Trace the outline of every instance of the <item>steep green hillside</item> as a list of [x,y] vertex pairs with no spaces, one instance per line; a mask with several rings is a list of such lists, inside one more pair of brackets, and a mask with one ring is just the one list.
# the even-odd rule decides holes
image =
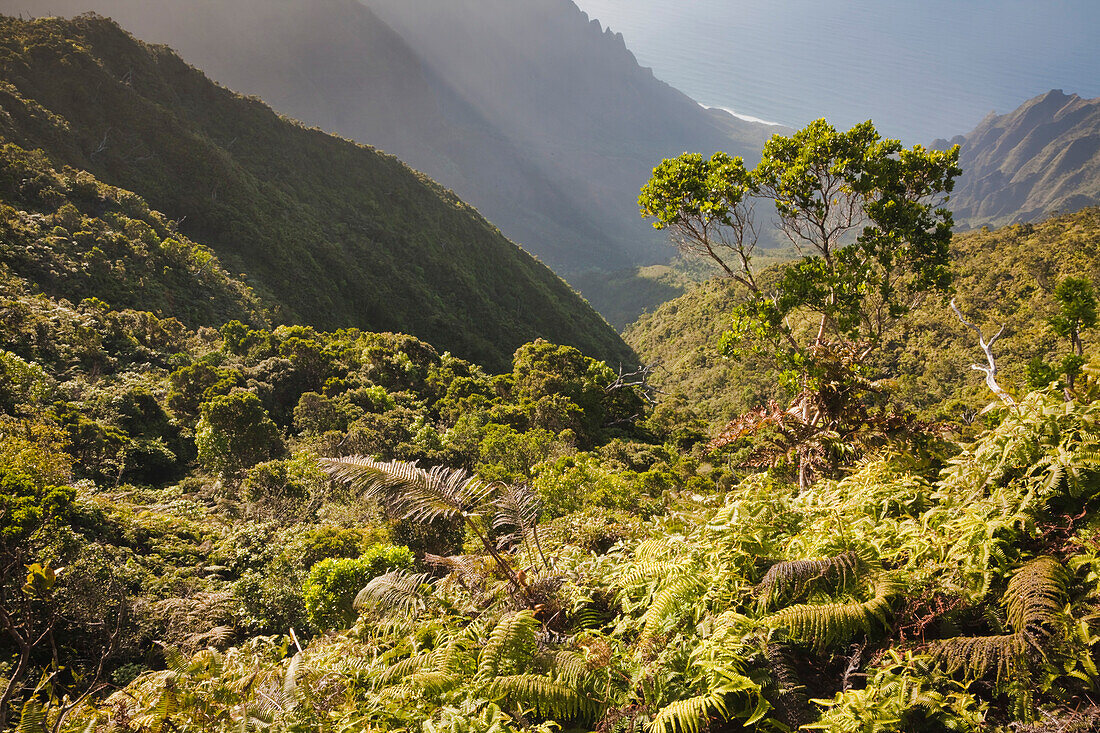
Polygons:
[[[936,731],[1095,731],[1100,605],[1100,361],[1089,363],[1073,400],[1046,388],[989,415],[973,443],[941,443],[915,455],[896,444],[800,491],[776,472],[734,472],[700,459],[699,432],[667,403],[651,410],[631,386],[608,390],[614,371],[570,348],[537,341],[520,348],[507,372],[494,375],[408,336],[300,327],[199,329],[89,299],[72,307],[0,273],[0,658],[0,729],[25,731],[266,731],[270,733],[404,730],[527,733],[534,731]],[[1071,239],[1082,232],[1069,223],[1047,233]],[[1019,232],[1037,250],[1051,241]],[[975,258],[993,251],[979,241]]]
[[505,235],[566,276],[592,268],[621,269],[662,260],[661,237],[637,217],[634,203],[654,161],[689,150],[726,150],[752,159],[776,128],[743,121],[721,111],[706,110],[641,67],[620,36],[592,21],[569,0],[279,0],[0,0],[0,12],[73,15],[91,10],[108,15],[144,41],[167,44],[218,82],[243,93],[257,95],[281,113],[390,153],[448,187],[502,229]]
[[77,302],[85,298],[97,298],[117,308],[141,308],[162,317],[173,316],[189,326],[216,325],[235,319],[256,323],[265,321],[258,302],[249,288],[226,273],[210,250],[186,238],[136,194],[102,184],[86,171],[54,170],[41,152],[29,152],[11,143],[0,147],[0,262],[9,271],[45,293]]
[[[1080,274],[1100,283],[1100,209],[1092,208],[1035,224],[1020,224],[993,231],[984,229],[955,236],[953,244],[953,266],[958,303],[969,319],[981,326],[989,337],[1004,323],[1007,332],[995,345],[1002,385],[1017,390],[1026,388],[1028,362],[1036,356],[1064,355],[1068,347],[1046,324],[1056,307],[1051,292],[1060,278]],[[769,400],[787,398],[766,362],[741,362],[720,357],[717,341],[730,322],[730,315],[740,295],[736,284],[728,280],[715,279],[645,315],[627,329],[625,337],[647,363],[658,363],[656,382],[667,392],[684,394],[700,413],[716,425]],[[926,417],[961,421],[970,420],[992,398],[979,374],[969,369],[972,363],[985,361],[973,333],[960,324],[945,302],[936,299],[922,304],[892,338],[876,368],[878,378],[891,379],[895,398]]]
[[408,332],[446,349],[494,367],[505,364],[517,345],[541,336],[614,361],[630,359],[629,349],[598,315],[549,270],[507,240],[470,207],[396,159],[281,118],[258,100],[243,98],[217,86],[166,48],[144,46],[107,19],[83,16],[73,21],[0,19],[0,136],[26,149],[41,148],[55,165],[87,170],[106,183],[137,192],[193,240],[211,247],[231,272],[242,272],[279,321],[293,320],[329,329],[348,326]]

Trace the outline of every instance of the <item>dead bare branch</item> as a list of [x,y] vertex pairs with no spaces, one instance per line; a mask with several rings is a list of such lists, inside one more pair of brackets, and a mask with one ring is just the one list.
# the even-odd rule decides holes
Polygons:
[[981,329],[974,324],[966,320],[954,299],[951,299],[950,306],[962,324],[974,331],[978,336],[979,344],[987,359],[988,366],[982,366],[978,364],[972,364],[971,369],[986,374],[986,383],[989,388],[1004,404],[1013,409],[1017,409],[1017,402],[996,382],[997,368],[992,351],[992,345],[1005,333],[1006,325],[1002,325],[995,335],[994,334],[987,342]]

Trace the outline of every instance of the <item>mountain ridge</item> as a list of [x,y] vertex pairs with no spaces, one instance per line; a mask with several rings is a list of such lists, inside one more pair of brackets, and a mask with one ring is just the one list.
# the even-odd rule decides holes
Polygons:
[[1055,211],[1073,211],[1100,203],[1100,99],[1084,99],[1075,94],[1066,95],[1061,89],[1049,91],[1029,100],[1013,111],[1003,115],[992,112],[970,133],[947,140],[937,139],[931,147],[942,149],[954,144],[961,145],[960,163],[963,173],[956,185],[951,204],[957,221],[962,227],[972,228],[1038,220]]
[[[508,235],[563,275],[594,269],[619,269],[666,259],[662,239],[637,216],[636,193],[657,161],[686,151],[723,149],[752,158],[775,129],[704,109],[641,67],[620,37],[600,27],[569,0],[541,0],[525,3],[405,2],[337,0],[273,3],[257,0],[175,2],[171,0],[57,0],[48,10],[67,15],[91,9],[110,15],[144,40],[167,43],[228,87],[261,97],[284,114],[387,151],[456,192]],[[42,12],[38,0],[0,0],[0,12]]]
[[246,271],[249,285],[274,308],[275,321],[297,320],[326,329],[355,326],[384,331],[407,331],[444,349],[494,365],[507,363],[514,348],[539,336],[577,346],[602,358],[630,361],[630,351],[606,323],[565,284],[452,194],[391,156],[282,119],[256,98],[244,98],[216,85],[165,47],[143,45],[112,22],[93,15],[71,21],[2,19],[0,135],[25,149],[43,148],[55,164],[88,170],[103,182],[137,192],[196,241],[213,248],[230,272]]

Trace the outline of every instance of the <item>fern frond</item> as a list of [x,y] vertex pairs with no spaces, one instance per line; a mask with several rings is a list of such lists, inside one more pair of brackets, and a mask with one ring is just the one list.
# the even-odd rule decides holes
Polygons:
[[696,696],[676,701],[661,709],[650,724],[649,730],[655,733],[698,733],[707,728],[712,719],[727,720],[728,712],[723,694],[712,692],[708,694]]
[[186,674],[190,665],[190,661],[176,646],[164,646],[163,651],[165,662],[168,669],[177,674]]
[[1010,580],[1002,601],[1014,633],[990,636],[958,637],[933,642],[929,654],[950,673],[961,671],[969,677],[978,678],[992,674],[1000,687],[1026,673],[1027,654],[1030,647],[1042,651],[1052,635],[1052,627],[1062,618],[1062,610],[1067,599],[1068,572],[1055,558],[1044,556],[1036,559],[1020,568]]
[[178,711],[178,696],[175,687],[175,679],[170,677],[165,680],[165,687],[153,711],[154,720],[153,729],[159,731],[171,726],[171,717]]
[[413,463],[398,461],[384,462],[360,456],[322,460],[322,466],[334,479],[362,493],[365,498],[377,500],[390,511],[403,517],[424,522],[457,516],[472,516],[484,509],[485,501],[493,487],[469,475],[466,471],[438,466],[425,470]]
[[298,652],[292,658],[288,666],[284,677],[282,689],[283,696],[289,704],[289,707],[295,707],[299,701],[298,691],[298,674],[302,659],[302,653]]
[[871,634],[885,625],[890,609],[891,598],[897,593],[897,585],[888,578],[881,578],[876,585],[874,597],[867,601],[861,602],[817,604],[803,604],[785,608],[763,619],[764,624],[773,628],[784,628],[792,639],[807,643],[820,652],[830,646],[850,639],[858,633]]
[[266,707],[261,704],[253,704],[246,707],[244,716],[241,722],[241,726],[242,730],[247,731],[252,730],[259,731],[268,729],[274,724],[276,716],[274,711],[270,709],[270,704]]
[[689,569],[685,569],[665,583],[654,595],[642,619],[643,628],[642,637],[650,637],[654,635],[662,624],[673,614],[683,601],[699,594],[704,586],[703,579],[696,573]]
[[391,684],[435,664],[436,660],[436,654],[434,650],[402,659],[386,668],[379,676],[379,681],[383,684]]
[[541,628],[541,624],[534,616],[534,612],[530,610],[522,610],[505,614],[497,624],[491,633],[479,656],[478,675],[483,678],[491,678],[500,674],[503,668],[519,668],[529,660],[536,650],[537,644],[536,635]]
[[639,564],[660,559],[667,558],[675,553],[676,547],[668,537],[655,537],[644,540],[637,545],[634,551],[634,555],[635,561]]
[[187,640],[187,645],[191,648],[206,646],[210,646],[221,647],[228,643],[233,637],[235,633],[234,628],[227,626],[217,626],[207,631],[190,636]]
[[519,539],[524,540],[530,535],[537,523],[538,516],[542,505],[534,490],[526,484],[506,486],[496,498],[494,504],[497,511],[493,519],[493,527],[497,530],[512,528],[520,534]]
[[657,578],[673,576],[682,570],[684,566],[684,562],[671,562],[663,560],[644,560],[635,564],[628,573],[623,575],[619,585],[623,587],[628,587]]
[[442,671],[432,671],[428,672],[419,672],[407,677],[407,684],[428,694],[440,694],[453,689],[464,681],[461,676]]
[[536,658],[538,668],[548,674],[554,679],[562,682],[572,687],[578,687],[589,671],[588,662],[583,655],[573,651],[565,650],[558,651],[543,653]]
[[407,618],[415,618],[427,607],[428,598],[424,588],[430,588],[432,577],[426,573],[415,574],[405,570],[395,570],[373,578],[356,596],[353,604],[356,609],[364,611],[373,610],[390,614],[398,614]]
[[929,654],[950,674],[961,671],[968,677],[975,679],[992,674],[999,685],[1018,676],[1025,657],[1027,646],[1021,633],[1001,635],[973,637],[957,637],[936,642],[929,647]]
[[595,702],[584,696],[571,687],[543,675],[527,674],[517,674],[498,677],[493,679],[489,687],[489,694],[496,698],[508,698],[524,706],[535,710],[536,714],[542,717],[563,720],[570,720],[592,717],[597,706]]
[[1036,638],[1049,636],[1049,626],[1060,618],[1067,598],[1068,573],[1059,561],[1052,557],[1044,556],[1036,559],[1021,568],[1011,578],[1003,598],[1009,621],[1016,633],[1024,633]]
[[21,710],[20,721],[14,733],[42,733],[46,730],[45,723],[47,715],[47,707],[38,701],[36,698],[32,697],[25,702]]
[[776,642],[768,642],[765,647],[765,656],[767,666],[778,686],[778,693],[774,701],[774,706],[781,721],[793,729],[797,729],[806,719],[809,712],[808,697],[799,677],[792,659],[792,650],[789,645]]
[[844,591],[858,580],[868,566],[855,551],[849,551],[836,556],[817,559],[778,562],[770,568],[756,588],[761,607],[765,608],[799,600],[817,588],[838,592]]

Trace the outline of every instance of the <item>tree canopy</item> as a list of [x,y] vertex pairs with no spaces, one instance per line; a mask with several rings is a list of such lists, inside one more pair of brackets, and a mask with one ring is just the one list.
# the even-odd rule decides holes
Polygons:
[[[822,118],[790,136],[776,135],[765,144],[759,165],[750,172],[741,159],[718,152],[708,160],[691,152],[659,164],[638,200],[643,216],[655,217],[655,228],[669,229],[681,250],[711,258],[726,274],[748,288],[749,296],[735,311],[731,326],[722,339],[722,351],[731,357],[762,350],[775,359],[786,377],[799,382],[801,420],[813,428],[838,421],[850,397],[848,386],[885,335],[928,293],[950,290],[949,249],[953,220],[944,205],[959,173],[957,147],[947,151],[903,147],[898,140],[882,138],[869,120],[841,133]],[[753,269],[753,256],[758,228],[754,211],[757,200],[773,202],[776,224],[801,256],[763,277]]]

